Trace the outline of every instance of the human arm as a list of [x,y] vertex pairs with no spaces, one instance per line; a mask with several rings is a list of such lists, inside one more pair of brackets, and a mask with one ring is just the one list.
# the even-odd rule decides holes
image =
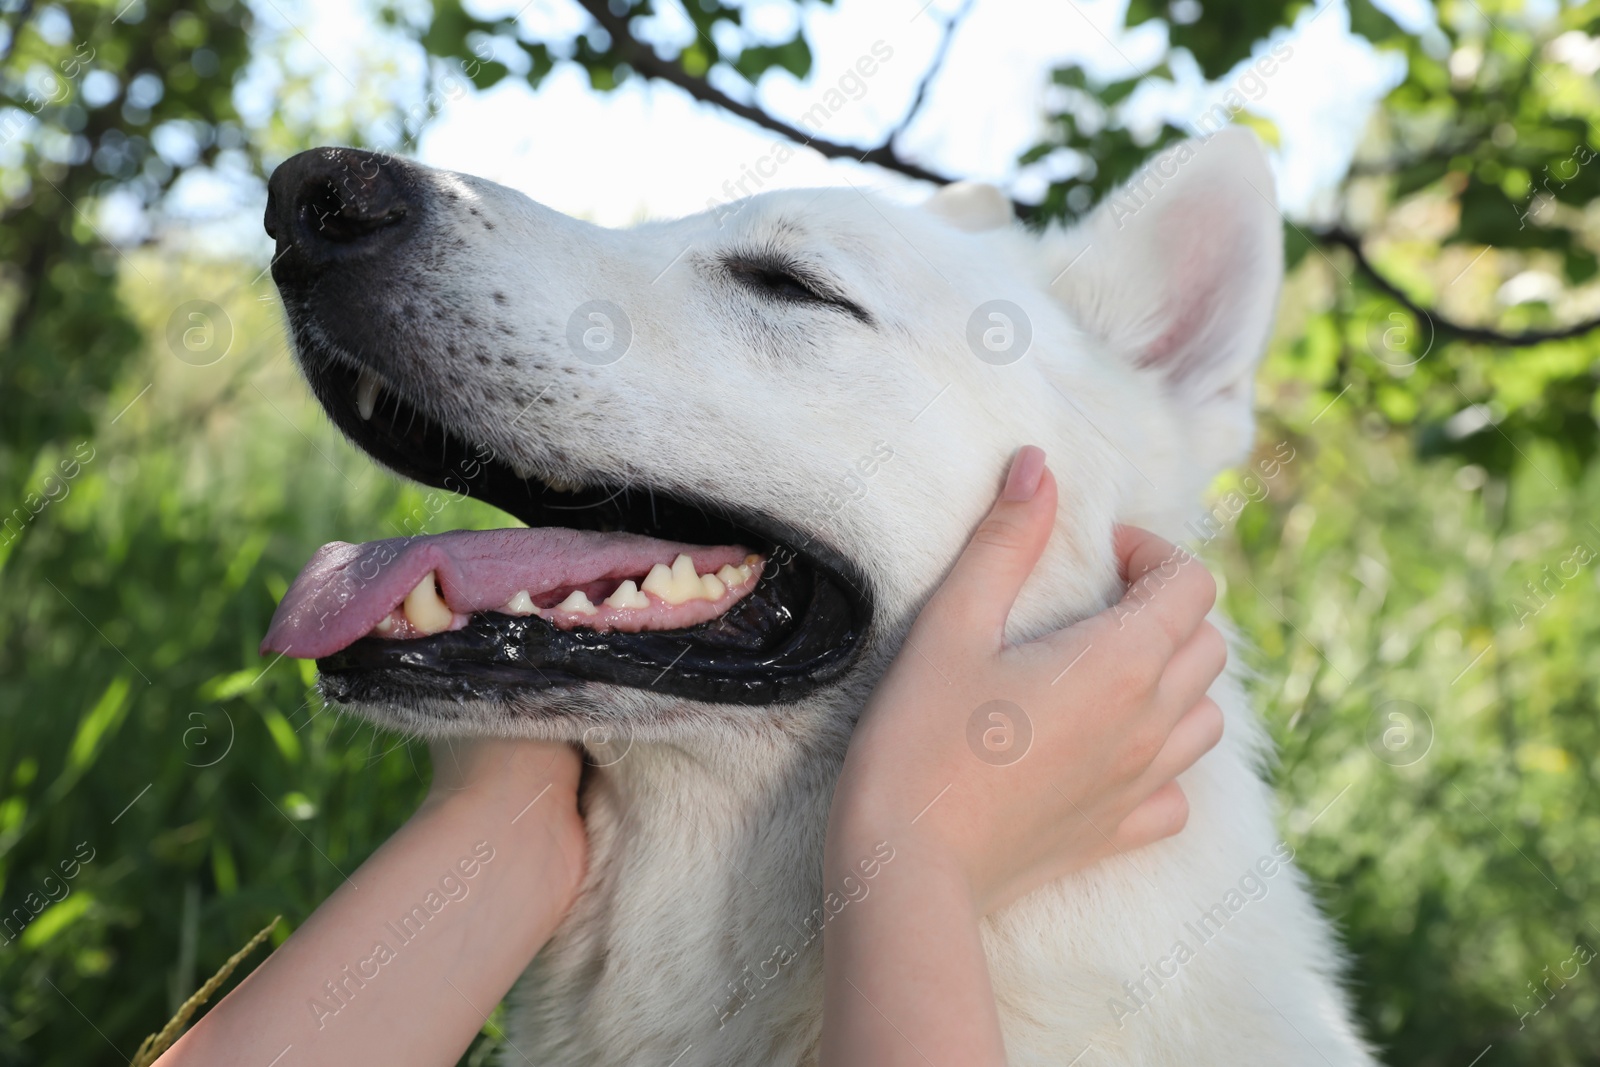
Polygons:
[[[1012,603],[1049,537],[1057,505],[1056,486],[1036,448],[1020,453],[1001,499],[913,628],[901,653],[869,701],[850,747],[831,811],[824,866],[825,885],[830,891],[862,877],[861,860],[885,843],[894,853],[860,902],[842,908],[824,928],[825,978],[822,1062],[830,1067],[848,1064],[922,1064],[933,1049],[941,1062],[1003,1064],[1004,1050],[979,932],[980,918],[1051,880],[1178,832],[1187,818],[1187,803],[1174,778],[1218,742],[1222,729],[1221,710],[1203,694],[1225,665],[1226,644],[1204,617],[1215,599],[1215,584],[1193,557],[1143,530],[1119,529],[1116,546],[1129,597],[1109,611],[1035,641],[1009,647],[1003,632]],[[1032,741],[1019,758],[970,746],[974,718],[981,729],[1029,729]],[[1159,568],[1160,583],[1139,581]]]
[[583,876],[587,845],[575,800],[581,760],[569,746],[529,741],[457,741],[434,745],[434,779],[426,800],[412,817],[317,908],[292,936],[157,1061],[160,1067],[236,1062],[245,1049],[264,1064],[291,1047],[294,1066],[363,1063],[433,1067],[454,1063],[566,912]]

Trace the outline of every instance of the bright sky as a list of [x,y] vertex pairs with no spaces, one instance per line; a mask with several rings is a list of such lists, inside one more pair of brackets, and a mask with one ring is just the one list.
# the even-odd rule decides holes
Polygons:
[[[536,91],[514,77],[484,93],[468,92],[446,103],[414,149],[423,162],[489,177],[562,211],[614,225],[699,211],[775,147],[773,136],[693,101],[676,88],[633,81],[611,95],[592,92],[582,71],[560,66]],[[903,154],[949,174],[987,179],[1026,195],[1013,160],[1035,140],[1048,98],[1048,71],[1066,61],[1081,60],[1095,77],[1118,80],[1150,65],[1164,52],[1165,31],[1152,24],[1113,39],[1123,5],[1119,0],[976,0],[921,113],[899,143]],[[1283,139],[1277,162],[1281,200],[1292,218],[1326,212],[1330,190],[1342,173],[1373,105],[1403,73],[1397,57],[1377,55],[1364,41],[1350,36],[1342,0],[1332,0],[1302,17],[1285,39],[1293,54],[1256,87],[1250,109],[1278,123]],[[892,51],[860,92],[827,121],[825,137],[872,146],[901,120],[957,0],[837,0],[833,6],[806,5],[803,14],[816,55],[812,76],[802,84],[783,71],[768,73],[754,96],[769,111],[792,121],[819,101],[874,46]],[[416,59],[385,49],[362,0],[256,0],[261,40],[279,50],[284,67],[313,83],[314,114],[325,116],[360,107],[358,84],[415,70]],[[888,172],[800,151],[780,168],[765,188],[853,183],[919,199],[927,190]],[[1192,65],[1176,65],[1175,88],[1145,94],[1140,106],[1191,121],[1245,75],[1244,68],[1210,86]],[[517,18],[529,30],[566,37],[586,21],[572,0],[531,0]],[[774,0],[748,0],[746,25],[779,40],[792,31],[792,5]],[[241,110],[261,116],[282,76],[264,64],[239,90]],[[485,17],[517,12],[523,0],[477,0],[470,8]],[[223,205],[198,185],[183,198],[203,215]],[[1421,0],[1408,0],[1403,21],[1421,26],[1429,20]],[[729,94],[749,95],[736,78],[728,78]]]

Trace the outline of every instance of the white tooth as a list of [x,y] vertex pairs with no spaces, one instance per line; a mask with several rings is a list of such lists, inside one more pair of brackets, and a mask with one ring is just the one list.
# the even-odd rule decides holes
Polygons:
[[376,373],[367,368],[362,368],[356,387],[356,399],[358,411],[363,421],[369,420],[374,412],[378,395],[382,386],[382,381]]
[[397,623],[392,614],[377,622],[373,632],[381,636],[389,636],[397,627]]
[[403,613],[412,626],[423,635],[438,633],[448,629],[453,620],[453,613],[440,597],[436,588],[436,577],[434,572],[429,572],[405,598]]
[[557,606],[556,610],[589,615],[596,614],[598,610],[592,603],[583,590],[575,590]]
[[675,603],[671,597],[673,586],[673,578],[671,569],[665,565],[659,563],[653,566],[640,586],[643,592],[653,594],[663,600]]
[[656,564],[650,571],[641,587],[644,591],[655,595],[669,604],[678,605],[703,596],[703,589],[692,559],[686,554],[679,554],[670,568],[663,564]]
[[726,593],[726,586],[716,575],[708,574],[700,577],[704,598],[710,600],[720,599]]
[[528,590],[520,590],[500,609],[501,613],[518,616],[532,615],[537,611]]
[[674,597],[670,598],[672,603],[677,604],[701,597],[703,592],[699,576],[692,560],[687,554],[678,554],[672,566],[672,581]]
[[744,585],[749,582],[752,574],[752,567],[746,563],[738,566],[726,565],[717,571],[717,578],[730,588],[734,588]]
[[602,602],[606,605],[614,608],[627,609],[645,608],[649,606],[649,601],[632,580],[624,580],[612,594]]
[[577,483],[555,475],[544,479],[546,486],[555,491],[569,493],[579,491],[582,487]]

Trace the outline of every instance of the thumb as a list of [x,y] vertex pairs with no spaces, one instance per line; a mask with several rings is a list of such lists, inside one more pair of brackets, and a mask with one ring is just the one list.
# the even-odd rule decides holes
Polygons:
[[1041,556],[1053,527],[1057,505],[1057,493],[1054,478],[1046,468],[1044,451],[1034,446],[1025,446],[1015,456],[1000,497],[976,531],[925,613],[926,624],[942,636],[955,630],[968,635],[974,625],[993,635],[997,643],[1019,591]]

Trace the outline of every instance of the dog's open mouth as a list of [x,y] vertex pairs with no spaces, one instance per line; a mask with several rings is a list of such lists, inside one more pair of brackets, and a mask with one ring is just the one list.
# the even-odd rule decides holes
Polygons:
[[302,361],[313,389],[335,423],[364,450],[408,478],[489,502],[528,524],[525,528],[403,537],[355,545],[334,542],[316,553],[280,603],[261,651],[318,660],[324,692],[338,702],[383,703],[436,695],[460,700],[506,700],[528,692],[597,681],[720,703],[759,704],[789,702],[837,678],[854,658],[871,607],[848,564],[786,525],[727,503],[683,497],[624,482],[561,488],[518,475],[486,446],[472,445],[363,372],[326,353]]

